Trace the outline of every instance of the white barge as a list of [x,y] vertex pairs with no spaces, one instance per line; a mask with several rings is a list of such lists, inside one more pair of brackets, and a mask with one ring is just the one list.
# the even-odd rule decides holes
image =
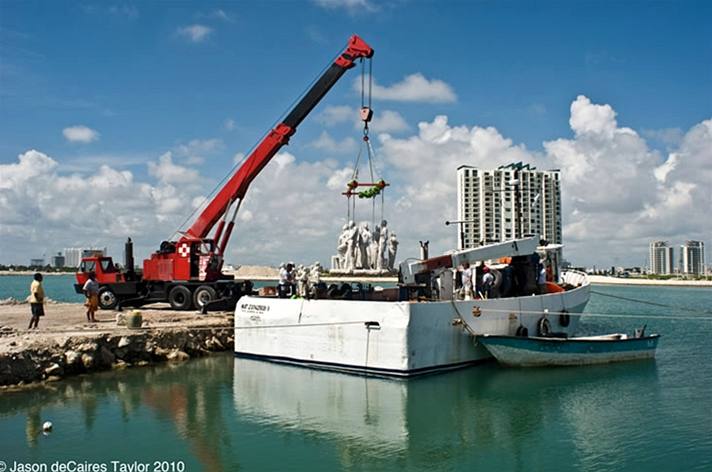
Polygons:
[[450,255],[400,264],[403,282],[399,287],[380,291],[359,291],[356,296],[364,299],[283,299],[272,297],[243,296],[238,303],[235,314],[235,354],[239,356],[325,369],[390,376],[411,376],[462,367],[491,359],[491,354],[475,341],[476,335],[487,334],[516,335],[541,334],[542,327],[561,336],[570,336],[575,334],[581,312],[588,302],[590,287],[585,274],[564,271],[558,278],[564,288],[554,293],[538,294],[524,293],[504,298],[458,300],[454,293],[452,268],[466,261],[483,261],[505,256],[524,257],[536,252],[538,238],[524,239],[456,252]]

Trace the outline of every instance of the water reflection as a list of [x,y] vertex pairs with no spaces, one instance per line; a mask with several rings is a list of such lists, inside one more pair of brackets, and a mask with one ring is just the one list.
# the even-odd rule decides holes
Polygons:
[[32,389],[4,394],[0,403],[0,418],[24,414],[26,418],[25,424],[26,444],[31,449],[36,448],[47,412],[56,410],[59,406],[68,408],[79,413],[75,419],[83,423],[83,432],[90,432],[95,429],[98,416],[117,406],[119,410],[118,421],[125,423],[140,423],[145,421],[145,413],[150,411],[157,420],[170,424],[179,437],[184,439],[191,456],[201,464],[203,470],[214,471],[226,470],[223,463],[224,452],[230,448],[229,436],[225,434],[228,428],[223,415],[222,398],[229,398],[224,395],[224,389],[230,387],[232,356],[222,356],[192,362],[181,365],[143,368],[120,372],[109,372],[82,378],[63,381]]
[[[552,469],[551,465],[598,470],[621,468],[631,453],[652,440],[660,419],[652,419],[649,406],[665,403],[658,390],[658,375],[655,361],[585,368],[539,369],[503,369],[493,364],[405,381],[354,376],[223,356],[217,356],[177,365],[113,372],[69,380],[18,393],[3,393],[0,399],[0,443],[9,448],[13,439],[4,423],[25,428],[26,457],[62,457],[67,454],[106,456],[120,449],[129,459],[140,453],[155,460],[170,455],[190,458],[201,470],[218,471],[242,468],[278,469],[287,456],[293,468],[301,461],[309,465],[315,456],[328,459],[320,468],[363,469],[405,468],[409,470],[463,468],[522,470]],[[47,441],[40,441],[42,420],[59,410],[72,412],[74,431],[57,417],[55,434]],[[123,431],[120,443],[108,444],[104,450],[87,450],[81,447],[82,438],[105,438],[108,432]],[[143,429],[155,432],[155,437],[140,436]]]
[[[531,470],[532,459],[544,462],[557,454],[569,463],[573,460],[586,465],[589,458],[614,450],[613,445],[600,439],[615,437],[609,417],[621,414],[642,386],[654,393],[657,373],[654,362],[594,367],[586,369],[505,369],[489,365],[446,374],[403,381],[369,378],[299,368],[237,358],[234,368],[234,403],[240,418],[271,428],[294,431],[333,441],[341,453],[343,468],[359,462],[375,464],[386,458],[417,468],[436,466],[443,461],[464,460],[483,467],[492,467],[493,461],[513,470]],[[546,460],[530,444],[553,434],[569,446],[558,451],[547,452]]]

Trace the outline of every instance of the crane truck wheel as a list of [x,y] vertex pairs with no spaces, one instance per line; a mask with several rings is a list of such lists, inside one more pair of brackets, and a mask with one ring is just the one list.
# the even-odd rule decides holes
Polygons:
[[112,310],[116,307],[118,303],[118,299],[114,292],[110,288],[106,287],[101,287],[98,293],[98,304],[100,309],[107,310]]
[[193,296],[193,300],[194,304],[197,309],[201,309],[205,304],[209,303],[214,300],[216,300],[217,296],[215,289],[210,286],[204,285],[198,287],[195,292]]
[[190,290],[186,286],[180,285],[176,285],[171,289],[169,293],[168,300],[172,308],[176,310],[187,310],[191,309],[192,305],[192,295]]

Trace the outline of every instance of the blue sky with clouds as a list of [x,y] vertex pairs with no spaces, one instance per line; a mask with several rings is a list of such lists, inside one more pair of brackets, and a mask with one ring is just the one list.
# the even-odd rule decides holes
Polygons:
[[[97,210],[109,221],[123,220],[146,253],[171,229],[190,213],[191,206],[232,168],[236,154],[247,152],[341,48],[350,35],[357,32],[374,47],[375,111],[374,133],[386,135],[375,143],[387,174],[402,185],[392,191],[394,220],[404,226],[415,216],[408,187],[418,181],[397,159],[420,159],[416,154],[399,157],[397,144],[423,138],[423,123],[436,127],[436,116],[447,116],[447,126],[495,130],[508,144],[502,150],[520,147],[543,167],[577,166],[570,158],[554,153],[544,144],[566,139],[593,152],[610,146],[612,162],[620,145],[612,142],[593,144],[580,138],[586,133],[571,126],[573,102],[582,94],[592,105],[612,108],[616,126],[636,132],[639,163],[652,168],[668,161],[671,153],[684,154],[688,133],[712,117],[712,36],[710,32],[711,2],[427,2],[419,1],[319,0],[304,2],[0,2],[0,166],[5,166],[5,218],[1,232],[17,236],[16,249],[2,248],[0,262],[19,262],[75,244],[107,243],[118,248],[122,230],[83,232],[54,220],[46,231],[40,222],[46,210],[39,206],[18,207],[42,198],[23,175],[20,156],[33,149],[47,158],[45,177],[69,179],[101,174],[102,165],[127,181],[126,197],[145,191],[152,202],[127,206],[103,200],[100,182],[84,193],[103,202]],[[313,195],[328,197],[327,184],[354,160],[360,135],[348,113],[359,104],[358,71],[350,71],[294,135],[282,162],[292,176],[281,184],[307,207]],[[253,251],[245,239],[265,239],[275,222],[259,213],[280,210],[266,202],[281,191],[264,183],[246,217],[244,238],[233,245],[235,261],[276,262],[291,249],[276,242]],[[642,263],[640,255],[594,256],[582,249],[592,242],[578,226],[584,210],[619,226],[618,213],[609,208],[578,205],[571,199],[568,231],[574,255],[584,263]],[[335,238],[337,222],[300,235],[304,256],[328,262],[328,251],[312,249]],[[708,157],[704,154],[668,164],[681,174],[679,181],[655,182],[688,191],[694,208],[702,204],[693,194],[702,184],[681,176],[687,164]],[[659,236],[676,240],[709,235],[709,228],[681,224],[675,232],[663,231]],[[458,149],[452,163],[498,164],[497,160]],[[655,236],[656,222],[645,220],[651,231],[621,235],[621,244],[640,244]],[[627,219],[648,218],[659,194],[639,203]],[[443,251],[455,236],[436,226],[417,229],[436,232]],[[313,216],[306,212],[291,225],[308,227]],[[340,212],[342,207],[337,190],[329,188]],[[320,189],[303,188],[311,177]],[[434,199],[451,197],[444,189]],[[331,208],[332,220],[343,215]],[[404,245],[413,243],[403,234]]]

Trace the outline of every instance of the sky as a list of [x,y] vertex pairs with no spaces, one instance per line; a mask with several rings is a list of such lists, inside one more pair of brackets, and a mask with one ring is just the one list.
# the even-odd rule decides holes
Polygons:
[[[460,2],[341,0],[250,2],[25,2],[0,1],[0,238],[0,263],[28,264],[31,258],[48,257],[66,247],[108,247],[110,254],[121,260],[126,237],[135,240],[137,257],[145,257],[190,222],[210,194],[340,52],[352,34],[358,34],[374,48],[372,97],[375,116],[370,131],[376,174],[392,184],[385,191],[383,214],[400,241],[398,259],[418,255],[418,240],[431,240],[431,255],[456,247],[456,228],[443,223],[456,217],[456,168],[463,164],[491,168],[521,160],[542,169],[561,169],[565,257],[578,266],[646,266],[649,241],[663,238],[676,246],[689,239],[712,243],[712,32],[712,3],[686,1]],[[287,260],[328,265],[347,215],[343,192],[363,147],[357,109],[361,106],[361,68],[349,70],[305,120],[290,141],[254,181],[241,208],[225,260],[234,264],[276,264]],[[357,220],[380,219],[380,206],[374,214],[369,202],[358,201]],[[361,159],[358,172],[368,173]]]

